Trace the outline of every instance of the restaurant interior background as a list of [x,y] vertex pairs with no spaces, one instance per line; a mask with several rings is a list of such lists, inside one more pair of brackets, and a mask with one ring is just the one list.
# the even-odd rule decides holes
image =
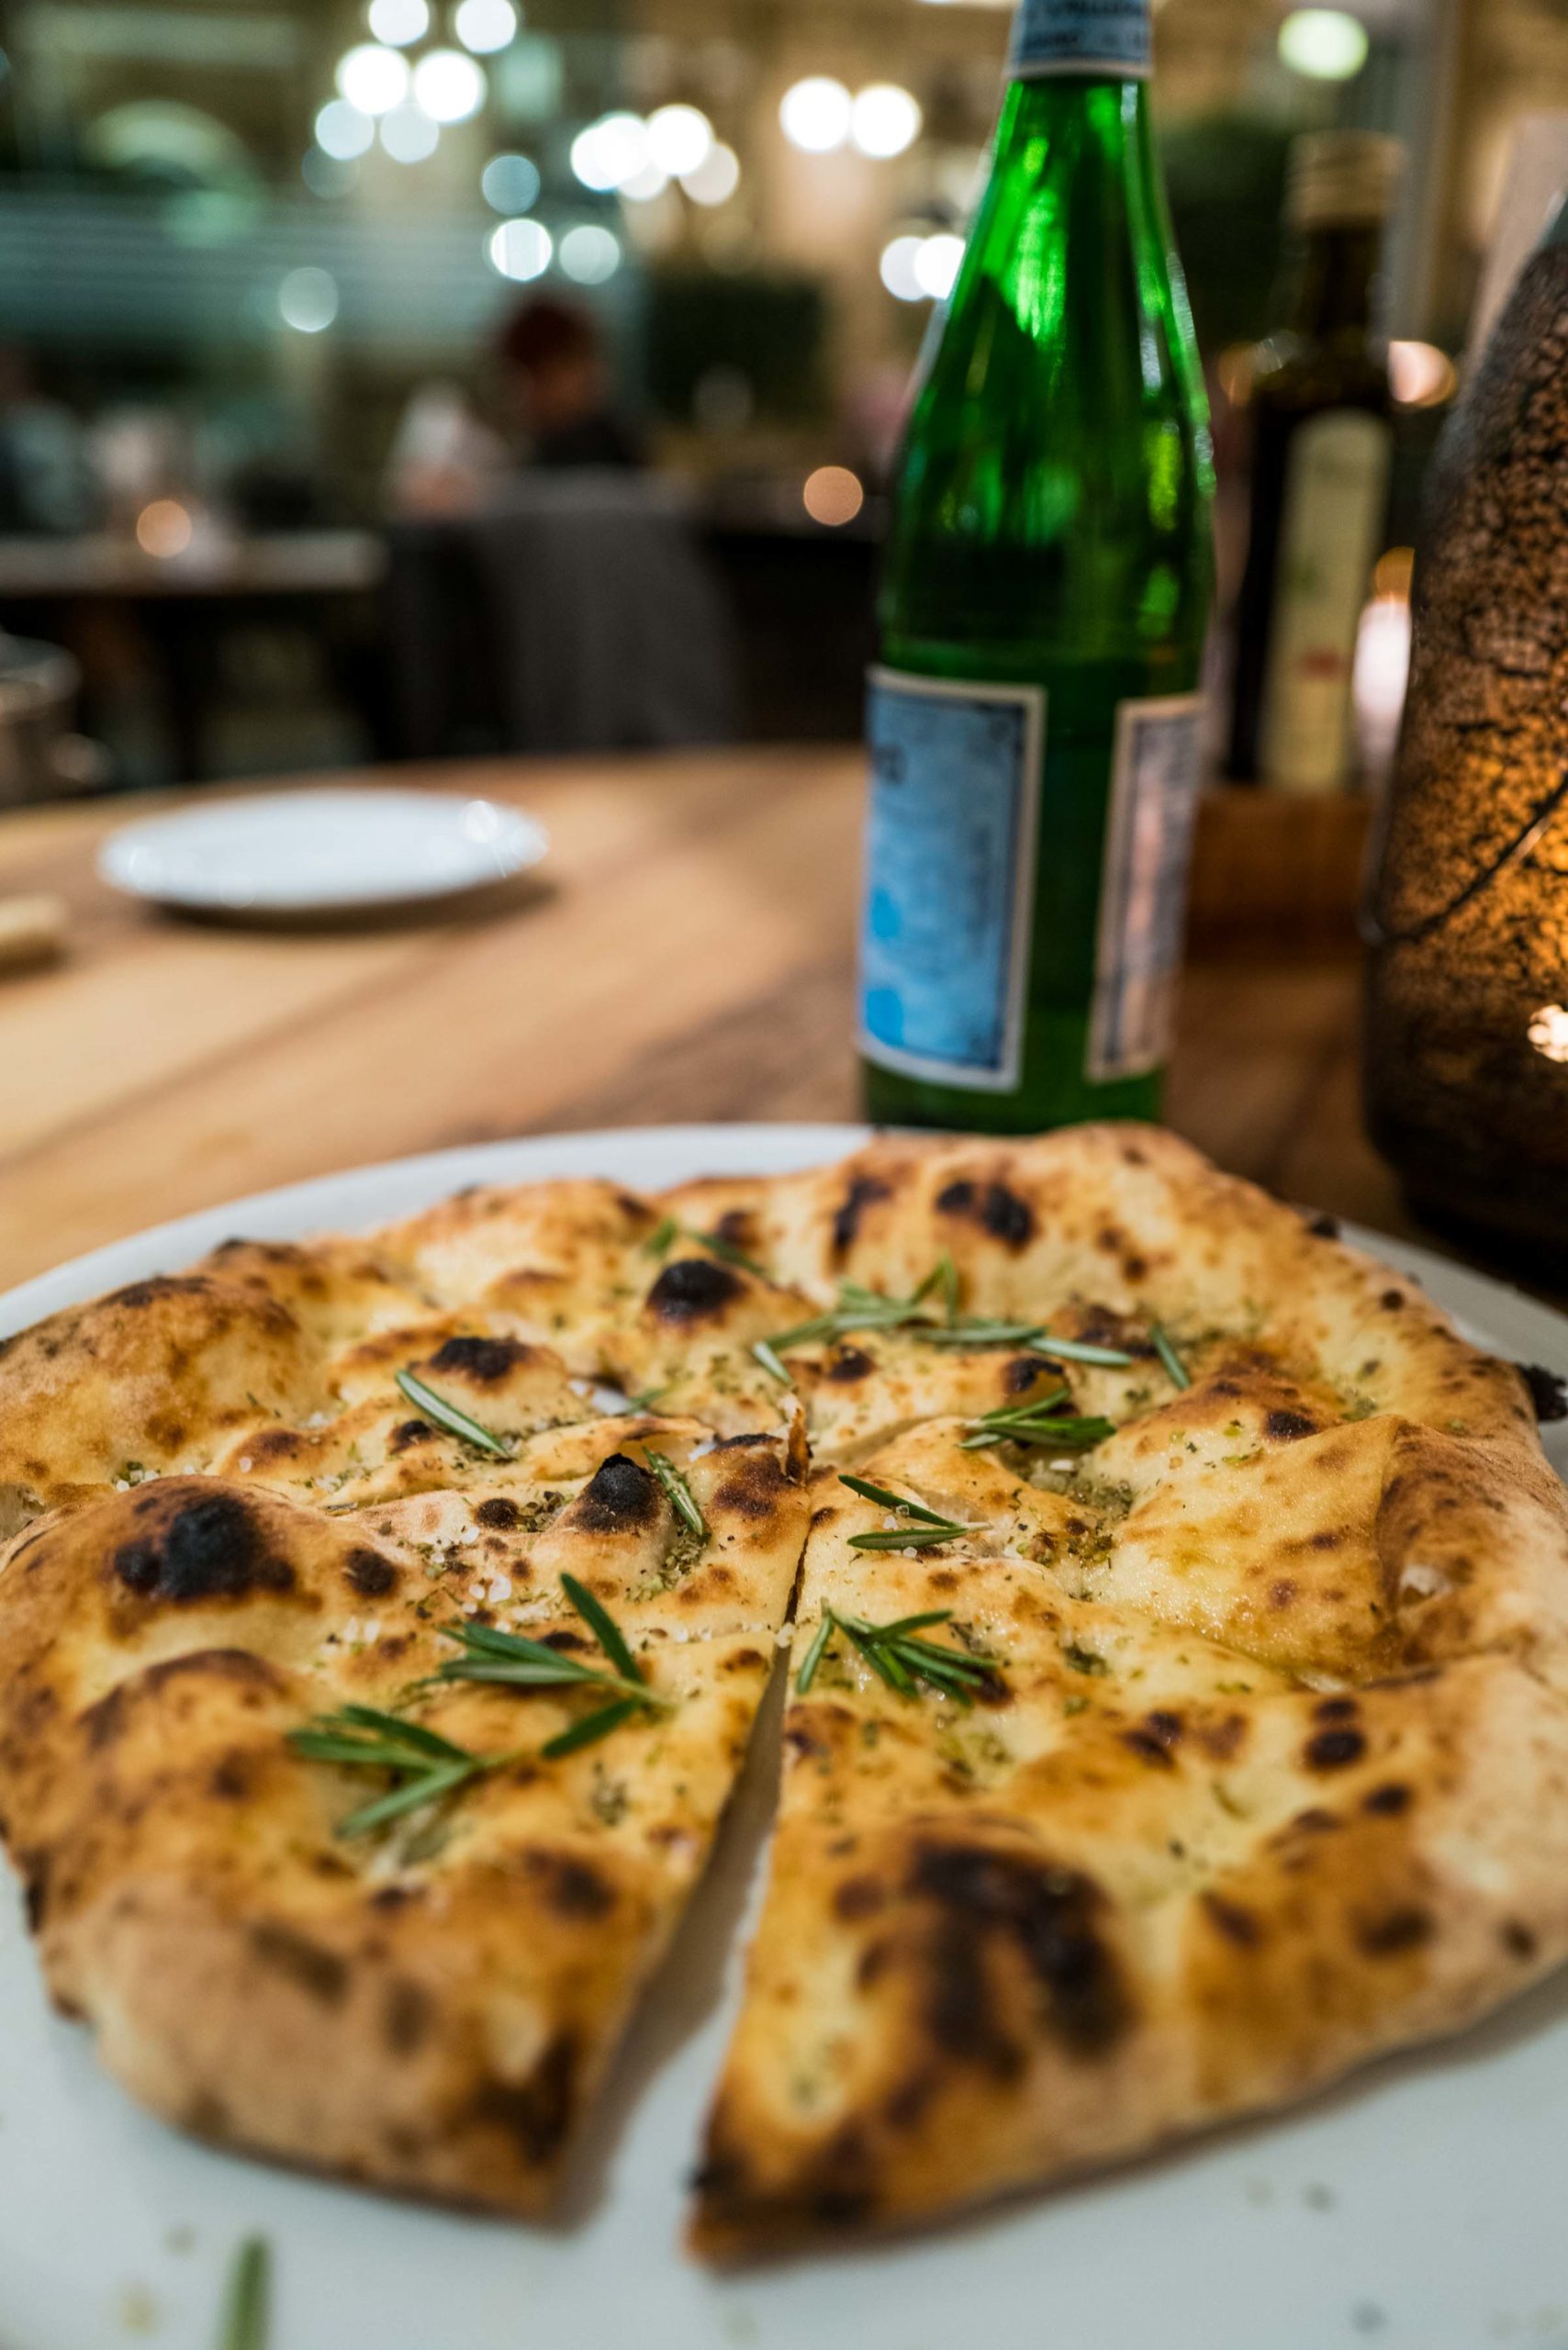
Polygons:
[[[922,335],[954,267],[996,105],[1006,8],[917,0],[5,0],[0,38],[0,625],[69,648],[81,666],[85,782],[126,788],[439,754],[855,735],[868,648],[880,487]],[[1245,408],[1253,344],[1276,322],[1284,159],[1293,135],[1332,124],[1394,131],[1409,151],[1385,272],[1399,430],[1388,552],[1373,576],[1359,698],[1368,768],[1387,757],[1404,669],[1403,604],[1422,466],[1450,397],[1511,138],[1525,116],[1568,106],[1568,9],[1550,0],[1361,0],[1351,15],[1259,0],[1166,0],[1157,15],[1157,118],[1217,422],[1222,598],[1234,594],[1245,532]],[[510,310],[540,295],[600,322],[624,432],[649,462],[606,508],[556,483],[521,496],[496,332]]]

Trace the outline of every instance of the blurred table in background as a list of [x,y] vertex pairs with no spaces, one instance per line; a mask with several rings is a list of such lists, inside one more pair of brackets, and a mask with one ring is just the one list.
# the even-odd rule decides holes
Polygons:
[[[788,749],[601,761],[414,767],[333,780],[393,780],[515,800],[543,818],[554,840],[543,883],[488,905],[353,930],[244,930],[165,919],[110,893],[94,877],[98,838],[146,802],[33,810],[0,820],[0,893],[60,892],[73,912],[70,960],[0,984],[6,1083],[0,1094],[0,1286],[172,1215],[246,1192],[363,1162],[521,1132],[683,1121],[834,1119],[857,1116],[851,1000],[863,761],[849,750]],[[1169,1118],[1222,1163],[1294,1198],[1395,1232],[1416,1231],[1360,1128],[1357,1064],[1359,969],[1353,947],[1330,946],[1301,957],[1195,961],[1186,982]]]
[[[87,732],[95,731],[90,692],[96,667],[93,641],[106,616],[134,628],[152,664],[178,780],[195,780],[217,770],[211,726],[223,679],[219,654],[223,635],[251,620],[291,621],[320,632],[331,613],[367,609],[386,574],[386,548],[379,534],[350,528],[192,539],[167,554],[148,553],[133,540],[104,534],[69,538],[0,537],[0,626],[66,645],[82,663],[90,690],[82,717]],[[168,499],[169,530],[193,529],[184,507]]]

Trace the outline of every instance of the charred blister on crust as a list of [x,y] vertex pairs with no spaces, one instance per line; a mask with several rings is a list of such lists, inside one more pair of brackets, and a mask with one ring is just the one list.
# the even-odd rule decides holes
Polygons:
[[673,1327],[685,1328],[702,1322],[722,1319],[728,1308],[746,1292],[745,1280],[729,1266],[708,1258],[680,1259],[664,1267],[647,1293],[646,1305],[656,1319]]
[[1035,1214],[1028,1203],[999,1181],[982,1184],[962,1178],[946,1186],[937,1195],[935,1203],[937,1213],[971,1222],[983,1232],[1016,1253],[1027,1246],[1036,1232]]
[[456,1375],[483,1387],[500,1385],[519,1368],[540,1360],[540,1350],[516,1338],[500,1337],[458,1335],[447,1339],[429,1360],[429,1368],[437,1373]]
[[284,1593],[295,1587],[294,1567],[271,1548],[265,1528],[246,1498],[235,1493],[165,1486],[159,1496],[162,1523],[157,1532],[142,1535],[115,1550],[110,1566],[118,1582],[140,1597],[162,1599],[180,1605],[246,1598],[257,1592]]
[[1006,2076],[1017,2072],[1024,2059],[999,2006],[988,1963],[988,1944],[993,1937],[1014,1949],[1045,1995],[1045,2025],[1069,2053],[1081,2059],[1103,2057],[1132,2024],[1132,2006],[1120,1966],[1104,1935],[1105,1897],[1090,1877],[1040,1856],[980,1844],[935,1841],[918,1845],[904,1886],[909,1895],[934,1904],[942,1915],[928,1954],[934,1976],[928,2022],[934,2038],[946,2053]]
[[857,1237],[865,1210],[869,1206],[892,1196],[892,1188],[887,1181],[875,1176],[859,1175],[853,1178],[843,1199],[832,1214],[831,1243],[834,1260],[842,1259]]
[[651,1528],[657,1523],[665,1505],[662,1488],[651,1471],[622,1452],[609,1454],[565,1515],[583,1530],[615,1534]]

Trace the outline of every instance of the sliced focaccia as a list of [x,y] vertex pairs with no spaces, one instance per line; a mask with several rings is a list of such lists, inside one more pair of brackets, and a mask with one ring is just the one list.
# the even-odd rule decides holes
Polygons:
[[[819,1468],[795,1641],[780,1819],[741,2015],[713,2102],[692,2233],[702,2254],[722,2260],[906,2222],[1295,2096],[1377,2050],[1460,2024],[1568,1953],[1568,1700],[1538,1667],[1559,1659],[1564,1587],[1561,1520],[1535,1528],[1539,1567],[1551,1570],[1549,1612],[1453,1604],[1495,1501],[1480,1478],[1458,1504],[1454,1462],[1429,1462],[1424,1510],[1407,1483],[1427,1431],[1391,1429],[1381,1475],[1362,1476],[1370,1423],[1341,1426],[1336,1461],[1304,1434],[1245,1442],[1226,1486],[1231,1515],[1182,1517],[1181,1476],[1215,1419],[1196,1384],[1157,1431],[1143,1423],[1142,1465],[1177,1463],[1157,1527],[1134,1494],[1131,1433],[1103,1447],[1120,1480],[1010,1441],[967,1450],[963,1423],[928,1424],[874,1453],[849,1483]],[[1226,1417],[1267,1401],[1233,1365]],[[1532,1545],[1529,1519],[1513,1529],[1522,1565]],[[1194,1470],[1189,1502],[1214,1481]]]
[[[802,1455],[783,1438],[716,1440],[691,1423],[591,1422],[539,1436],[495,1476],[373,1496],[331,1513],[250,1479],[167,1476],[49,1522],[24,1537],[0,1575],[0,1819],[25,1879],[43,1966],[57,2002],[89,2023],[107,2067],[153,2109],[203,2135],[381,2184],[529,2214],[550,2204],[573,2129],[700,1869],[742,1760],[797,1568],[806,1511]],[[619,1671],[572,1590],[607,1612],[636,1679],[543,1684],[436,1678],[444,1665],[493,1662],[498,1634],[602,1675]],[[352,1759],[375,1729],[342,1707],[370,1708],[432,1777]],[[429,1798],[359,1830],[356,1814],[429,1786]],[[575,1746],[609,1703],[622,1717]],[[335,1733],[349,1759],[321,1757]]]

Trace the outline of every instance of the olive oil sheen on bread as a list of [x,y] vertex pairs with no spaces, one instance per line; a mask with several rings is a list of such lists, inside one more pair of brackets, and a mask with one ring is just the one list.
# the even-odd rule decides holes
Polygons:
[[1153,147],[1148,101],[1148,0],[1025,0],[1018,15],[991,174],[903,438],[879,602],[880,660],[868,687],[869,810],[861,945],[860,1037],[868,1112],[885,1123],[1025,1132],[1087,1118],[1158,1113],[1199,772],[1197,683],[1212,588],[1211,457],[1202,379]]

